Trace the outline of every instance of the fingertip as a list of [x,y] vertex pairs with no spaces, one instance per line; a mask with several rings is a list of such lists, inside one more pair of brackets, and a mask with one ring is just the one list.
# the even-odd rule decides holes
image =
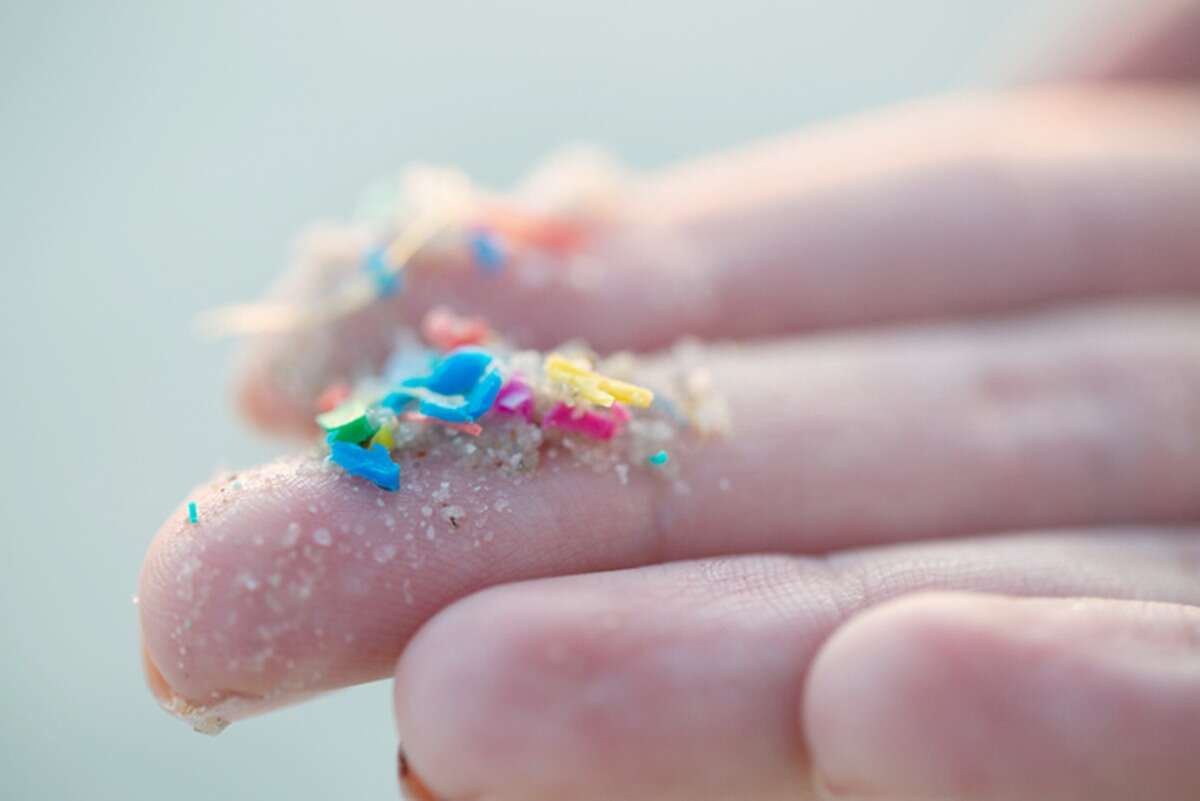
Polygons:
[[[551,799],[572,796],[605,797],[606,769],[622,738],[620,718],[629,716],[628,703],[637,705],[636,691],[623,702],[604,703],[602,696],[624,686],[621,659],[627,643],[602,623],[613,614],[604,601],[584,593],[543,592],[545,582],[486,590],[457,603],[440,613],[416,635],[398,663],[394,689],[397,726],[411,764],[431,792],[439,798]],[[610,774],[622,773],[618,765]]]
[[147,685],[155,699],[162,705],[169,705],[175,694],[172,689],[154,663],[144,643],[141,648],[143,671]]
[[265,356],[269,346],[247,343],[242,357],[235,366],[233,381],[235,408],[246,421],[263,432],[274,435],[287,435],[305,432],[313,429],[312,414],[306,407],[306,402],[283,390],[279,381],[273,378]]
[[[213,598],[213,587],[228,570],[220,566],[222,559],[220,549],[209,549],[205,536],[224,529],[228,505],[217,501],[206,485],[194,488],[158,530],[149,547],[141,571],[138,597],[143,668],[149,688],[159,704],[183,718],[229,699],[260,694],[220,670],[214,672],[212,663],[218,654],[231,655],[227,629],[218,637],[208,624],[215,605],[222,605],[221,591]],[[196,522],[192,523],[189,504],[195,504]]]
[[397,776],[401,789],[401,797],[407,801],[440,801],[426,786],[423,779],[416,774],[409,762],[402,745],[397,751]]
[[247,422],[267,432],[274,432],[279,427],[279,394],[260,370],[248,365],[244,356],[234,368],[233,381],[233,389],[235,408]]
[[[281,435],[311,432],[314,401],[327,382],[329,374],[337,369],[335,340],[346,335],[345,331],[319,327],[311,329],[302,326],[291,330],[253,334],[240,342],[234,366],[232,383],[235,406],[249,423],[268,433]],[[322,301],[354,271],[371,243],[371,232],[365,225],[322,222],[308,226],[294,241],[288,268],[266,293],[264,300],[268,306],[277,304],[303,309]]]
[[837,631],[818,656],[806,686],[804,722],[820,790],[830,799],[968,798],[1001,801],[1032,798],[1104,801],[1141,797],[1161,799],[1192,798],[1189,788],[1200,786],[1192,746],[1199,736],[1200,677],[1194,643],[1200,620],[1194,608],[1170,604],[1071,599],[1015,599],[989,595],[933,594],[906,598],[869,610]]
[[[332,684],[362,680],[360,667],[338,633],[349,631],[331,599],[345,593],[351,573],[360,563],[349,550],[342,554],[328,529],[317,529],[292,503],[333,480],[314,459],[300,457],[237,474],[224,474],[193,489],[160,527],[146,553],[139,580],[139,608],[144,666],[150,690],[163,707],[198,726],[250,716],[308,697]],[[353,581],[367,583],[371,577],[358,567]],[[310,539],[319,530],[327,546]]]
[[995,663],[1001,650],[986,622],[989,601],[986,597],[952,593],[929,593],[905,597],[867,610],[836,631],[818,654],[806,684],[803,708],[803,724],[811,751],[815,779],[825,797],[840,799],[908,799],[933,788],[967,799],[979,784],[978,735],[986,730],[993,737],[996,729],[980,724],[994,700],[988,666]]
[[395,720],[413,774],[417,774],[429,794],[444,798],[501,797],[499,785],[508,781],[510,769],[531,757],[521,745],[538,735],[539,721],[528,717],[527,703],[531,688],[519,679],[532,675],[525,611],[512,605],[505,590],[487,590],[446,607],[417,632],[398,662],[394,685]]
[[[556,504],[542,505],[537,488],[522,488],[531,514],[510,513],[509,504],[523,478],[453,468],[442,453],[405,463],[405,491],[391,493],[342,472],[314,450],[233,474],[223,474],[193,489],[162,525],[148,549],[139,581],[139,614],[152,689],[159,698],[181,699],[176,710],[186,715],[237,699],[237,709],[224,718],[244,717],[308,698],[311,694],[389,676],[402,649],[420,624],[446,605],[504,574],[513,578],[564,569],[571,555],[555,548],[556,537],[532,548],[529,533],[548,532]],[[195,503],[195,521],[189,516],[189,503]],[[506,556],[525,552],[526,561]],[[509,548],[517,540],[525,551]]]

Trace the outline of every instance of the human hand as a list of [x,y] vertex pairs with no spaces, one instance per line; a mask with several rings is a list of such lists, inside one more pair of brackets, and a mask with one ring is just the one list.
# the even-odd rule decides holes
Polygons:
[[[340,325],[321,354],[291,336],[255,344],[242,364],[242,404],[257,422],[303,432],[314,398],[280,376],[335,377],[362,353],[381,354],[393,324],[447,298],[540,347],[580,334],[601,349],[664,346],[682,332],[743,341],[711,352],[710,370],[733,404],[734,431],[724,441],[682,442],[672,449],[687,495],[635,472],[626,486],[582,468],[540,472],[524,482],[445,471],[450,498],[484,498],[491,540],[442,532],[405,541],[424,497],[379,495],[296,456],[195,490],[203,525],[190,529],[174,514],[150,548],[139,592],[149,676],[159,698],[200,707],[240,698],[245,713],[396,673],[396,712],[410,762],[438,798],[757,799],[809,797],[925,799],[1192,799],[1200,792],[1200,667],[1196,529],[1176,527],[1200,513],[1200,326],[1194,295],[1200,288],[1200,67],[1195,4],[1159,40],[1154,29],[1088,77],[1154,79],[1087,83],[929,102],[650,176],[628,200],[641,227],[632,243],[619,231],[595,246],[609,267],[588,290],[521,283],[519,262],[496,285],[428,283]],[[359,235],[352,228],[313,239],[294,283],[359,259]],[[651,271],[640,243],[657,229],[682,237],[706,258]],[[867,332],[799,337],[802,332],[862,325]]]

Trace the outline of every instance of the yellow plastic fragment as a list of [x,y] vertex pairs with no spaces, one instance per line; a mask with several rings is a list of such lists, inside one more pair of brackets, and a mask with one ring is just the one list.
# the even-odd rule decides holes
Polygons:
[[395,445],[394,437],[390,426],[384,424],[372,437],[369,443],[368,447],[372,447],[377,444],[382,445],[386,450],[390,451],[394,449]]
[[545,371],[548,378],[570,385],[585,399],[602,407],[609,407],[618,400],[633,406],[649,407],[653,400],[653,392],[649,389],[607,377],[592,371],[586,362],[573,361],[556,352],[546,356]]

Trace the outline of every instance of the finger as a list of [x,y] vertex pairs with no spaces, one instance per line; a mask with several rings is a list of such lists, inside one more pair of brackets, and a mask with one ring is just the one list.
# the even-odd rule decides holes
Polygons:
[[[421,630],[399,662],[395,688],[398,726],[411,769],[435,796],[452,801],[471,798],[530,801],[557,799],[757,799],[809,798],[811,777],[798,709],[806,673],[828,635],[856,612],[894,596],[934,588],[1059,595],[1106,595],[1194,602],[1200,598],[1194,566],[1199,547],[1192,532],[1132,531],[1091,536],[1056,535],[900,546],[848,553],[818,560],[789,557],[749,557],[544,580],[492,589],[454,605]],[[849,716],[863,707],[850,688],[833,697],[815,696],[816,714]],[[845,661],[829,666],[855,676],[868,671],[887,687],[888,662],[880,657],[867,666]],[[867,749],[858,755],[865,770],[877,755]]]
[[[635,221],[588,246],[585,285],[570,281],[574,269],[516,263],[496,280],[478,279],[471,270],[414,270],[407,290],[391,303],[382,303],[329,329],[267,338],[252,344],[243,359],[239,381],[241,405],[257,423],[295,431],[311,424],[312,401],[329,382],[378,366],[392,345],[396,321],[415,321],[433,303],[449,302],[462,312],[482,313],[521,343],[547,347],[572,337],[583,337],[601,350],[662,346],[684,333],[707,337],[752,337],[820,328],[995,312],[1075,298],[1196,290],[1200,285],[1194,257],[1200,238],[1195,219],[1200,203],[1200,104],[1195,93],[1116,90],[1043,90],[1000,97],[959,98],[928,102],[683,166],[649,177],[630,193],[624,219]],[[358,270],[366,239],[348,232],[312,246],[288,293],[321,296],[332,272]],[[528,281],[528,270],[560,279]]]
[[1099,25],[1098,35],[1088,37],[1082,49],[1067,43],[1068,56],[1055,76],[1062,79],[1144,82],[1184,82],[1200,80],[1200,3],[1195,0],[1154,0],[1119,6],[1117,12]]
[[913,801],[952,798],[967,801],[1123,801],[1134,798],[1179,801],[1200,797],[1200,764],[1196,760],[1200,731],[1200,611],[1196,606],[1125,601],[1026,599],[936,594],[902,601],[866,613],[836,633],[815,662],[806,694],[806,728],[826,798]]
[[514,474],[468,464],[449,437],[427,453],[402,455],[403,488],[391,495],[328,467],[317,452],[212,481],[191,494],[200,515],[192,526],[181,508],[162,526],[142,569],[139,609],[150,659],[175,693],[198,706],[237,696],[257,704],[290,703],[306,693],[386,676],[408,636],[443,605],[485,586],[528,578],[730,553],[822,551],[873,543],[1039,527],[1195,519],[1200,510],[1200,319],[1193,307],[1057,314],[1018,323],[967,326],[712,352],[714,386],[730,394],[733,427],[729,437],[670,444],[674,476],[592,450],[543,449],[536,472]]

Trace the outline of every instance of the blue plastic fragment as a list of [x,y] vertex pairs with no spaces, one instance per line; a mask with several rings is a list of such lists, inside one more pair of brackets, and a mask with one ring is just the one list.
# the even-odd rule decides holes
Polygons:
[[198,521],[198,517],[197,506],[195,502],[189,502],[187,505],[188,520],[190,524],[195,525]]
[[481,378],[494,359],[491,354],[481,349],[470,347],[463,347],[450,352],[435,364],[432,373],[428,377],[408,379],[401,382],[401,386],[416,386],[423,387],[443,395],[467,395]]
[[660,450],[648,457],[648,461],[651,465],[660,466],[666,464],[669,460],[669,453],[665,450]]
[[[399,382],[399,387],[385,397],[380,403],[398,413],[416,398],[420,400],[418,408],[421,413],[447,422],[463,423],[475,421],[492,407],[503,383],[500,373],[493,366],[494,358],[488,351],[473,347],[463,347],[452,351],[436,362],[428,376],[406,378]],[[406,388],[427,390],[427,393],[407,392]]]
[[481,272],[488,274],[495,274],[501,271],[506,260],[506,255],[500,241],[493,232],[486,229],[481,229],[474,232],[470,238],[469,245],[475,261]]
[[427,398],[421,400],[418,408],[419,412],[427,416],[439,419],[447,422],[464,423],[470,422],[474,419],[467,413],[467,406],[466,402],[450,403]]
[[450,398],[422,398],[418,408],[422,414],[449,422],[463,423],[475,421],[491,408],[501,388],[503,381],[498,370],[492,369],[485,373],[475,384],[462,401],[455,401]]
[[387,265],[386,256],[386,248],[380,247],[368,251],[363,262],[363,267],[375,285],[377,294],[381,297],[388,297],[399,291],[401,287],[400,273],[392,271]]
[[332,440],[329,443],[331,451],[330,459],[342,467],[349,474],[367,479],[383,489],[395,492],[399,487],[399,465],[390,458],[387,449],[378,443],[366,450],[355,444]]
[[486,373],[477,383],[467,396],[466,403],[466,413],[473,420],[479,418],[492,407],[501,388],[503,381],[498,370],[493,369]]
[[411,393],[400,390],[396,390],[385,396],[379,403],[383,406],[388,408],[398,414],[406,408],[417,397]]

